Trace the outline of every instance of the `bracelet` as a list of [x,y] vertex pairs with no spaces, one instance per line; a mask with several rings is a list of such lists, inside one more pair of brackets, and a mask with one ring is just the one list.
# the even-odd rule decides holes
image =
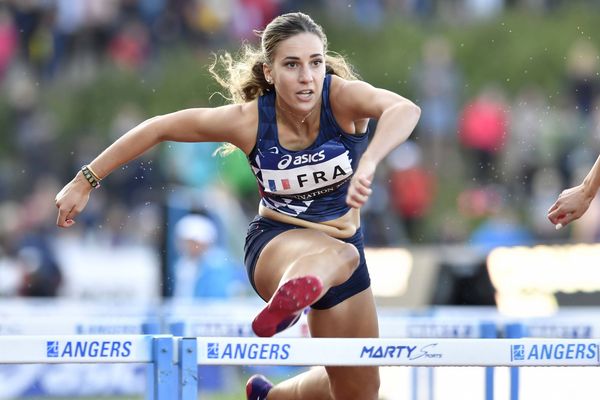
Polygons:
[[81,171],[84,177],[90,184],[93,188],[97,188],[100,187],[100,178],[98,178],[96,174],[92,171],[88,165],[85,165],[81,167]]
[[98,177],[100,176],[93,170],[89,164],[85,166],[87,167],[87,168],[96,179],[97,181],[101,181],[103,179]]

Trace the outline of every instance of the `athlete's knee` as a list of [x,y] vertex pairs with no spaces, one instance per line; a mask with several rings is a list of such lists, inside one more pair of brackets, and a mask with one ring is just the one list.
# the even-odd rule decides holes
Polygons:
[[352,273],[358,267],[360,260],[360,255],[357,249],[354,245],[347,243],[342,243],[334,248],[335,254],[335,258],[342,268],[346,270],[348,274],[347,278],[349,278]]

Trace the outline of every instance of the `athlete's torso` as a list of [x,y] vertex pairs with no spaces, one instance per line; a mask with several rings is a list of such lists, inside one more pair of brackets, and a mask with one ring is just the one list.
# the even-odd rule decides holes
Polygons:
[[367,144],[367,134],[350,134],[343,131],[335,120],[329,101],[331,76],[327,75],[324,82],[320,115],[320,130],[314,142],[306,149],[294,151],[285,148],[279,143],[275,104],[276,94],[272,91],[258,98],[258,109],[259,119],[256,145],[248,156],[251,167],[259,185],[261,197],[261,208],[265,208],[281,214],[312,222],[322,222],[334,220],[348,214],[350,209],[346,203],[345,199],[350,179]]

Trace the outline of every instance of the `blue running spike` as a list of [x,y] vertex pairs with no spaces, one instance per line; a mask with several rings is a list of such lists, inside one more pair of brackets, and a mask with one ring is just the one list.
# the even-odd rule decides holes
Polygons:
[[252,376],[248,381],[246,385],[246,390],[247,400],[266,400],[268,392],[270,391],[273,385],[267,378],[262,375],[257,374]]

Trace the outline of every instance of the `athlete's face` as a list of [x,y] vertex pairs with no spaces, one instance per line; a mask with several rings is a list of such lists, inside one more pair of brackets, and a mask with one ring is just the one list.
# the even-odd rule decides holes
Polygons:
[[273,82],[279,100],[288,108],[299,113],[309,113],[320,101],[325,73],[325,64],[323,43],[317,35],[310,33],[301,33],[280,42],[275,51],[274,58],[270,64],[264,64],[265,77]]

